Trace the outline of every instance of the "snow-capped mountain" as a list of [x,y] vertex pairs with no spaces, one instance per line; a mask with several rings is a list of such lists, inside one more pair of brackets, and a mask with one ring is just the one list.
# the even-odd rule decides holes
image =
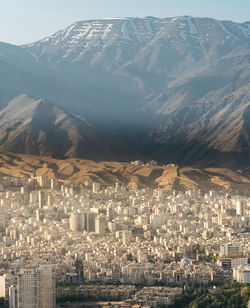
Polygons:
[[131,60],[134,56],[138,57],[149,52],[153,56],[157,56],[152,51],[157,47],[174,49],[178,51],[180,55],[185,53],[188,49],[197,49],[196,54],[197,59],[202,55],[208,55],[212,48],[217,48],[221,55],[227,52],[227,48],[231,48],[237,45],[246,42],[250,39],[250,23],[237,24],[229,21],[219,21],[207,18],[193,18],[189,16],[161,19],[152,17],[140,18],[124,18],[83,21],[78,22],[40,41],[24,46],[37,61],[44,60],[53,63],[66,60],[74,62],[80,61],[90,53],[94,53],[91,58],[93,65],[99,62],[104,54],[112,50],[113,61],[117,64],[124,64]]
[[193,163],[201,161],[211,161],[211,156],[222,157],[230,154],[234,161],[237,153],[248,153],[250,149],[248,120],[249,116],[250,54],[250,22],[236,23],[229,21],[220,21],[209,18],[194,18],[187,15],[173,18],[113,18],[101,20],[80,21],[42,40],[23,46],[14,46],[0,43],[0,71],[4,81],[0,83],[0,102],[4,107],[11,98],[24,93],[37,99],[43,97],[53,102],[66,111],[85,118],[112,139],[120,139],[130,147],[148,157],[166,161]]

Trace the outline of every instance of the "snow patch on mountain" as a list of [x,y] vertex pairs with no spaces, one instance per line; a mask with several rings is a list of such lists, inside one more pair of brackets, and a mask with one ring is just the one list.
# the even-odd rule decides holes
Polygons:
[[190,32],[192,35],[198,35],[198,31],[194,23],[193,22],[191,17],[188,17],[188,21]]
[[108,24],[105,30],[104,31],[102,38],[103,39],[107,38],[112,29],[113,25],[114,24]]
[[217,23],[226,34],[225,39],[227,40],[233,38],[237,40],[239,40],[235,35],[230,32],[222,22],[217,20],[216,23],[217,21]]
[[141,41],[141,39],[140,34],[133,20],[130,20],[130,24],[132,25],[132,28],[136,38],[140,43]]
[[125,22],[122,24],[122,38],[125,40],[131,40],[131,38],[129,34],[127,28],[127,24],[129,23]]
[[34,58],[36,63],[38,63],[39,58],[35,53],[30,51],[31,50],[27,50],[28,53]]
[[146,19],[146,28],[149,35],[152,36],[153,35],[153,31],[152,24],[150,20]]
[[245,37],[248,38],[250,37],[250,24],[239,24],[238,27]]

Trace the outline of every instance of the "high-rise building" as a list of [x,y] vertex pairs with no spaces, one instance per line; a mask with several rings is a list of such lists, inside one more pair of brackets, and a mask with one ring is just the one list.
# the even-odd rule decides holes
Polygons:
[[57,179],[55,179],[51,178],[50,181],[50,187],[51,189],[55,189],[58,185],[58,183]]
[[0,277],[0,297],[2,297],[6,299],[8,299],[8,295],[7,293],[8,287],[7,276],[5,275],[1,276]]
[[106,217],[104,216],[97,216],[95,219],[95,232],[98,234],[105,234],[107,226],[107,224]]
[[85,214],[79,213],[72,213],[70,217],[70,230],[74,232],[80,232],[84,230],[85,224]]
[[92,189],[93,193],[98,193],[99,192],[101,187],[100,183],[93,182],[95,183],[92,184]]
[[17,288],[15,286],[11,285],[9,288],[9,308],[17,308]]
[[48,194],[47,197],[47,205],[49,208],[52,204],[52,198],[51,194]]
[[43,208],[46,204],[46,196],[44,191],[39,191],[38,194],[39,208]]
[[38,281],[37,272],[34,268],[30,268],[28,269],[22,269],[17,277],[17,307],[20,308],[38,308]]
[[38,221],[42,221],[44,218],[44,214],[42,209],[37,209],[36,212],[36,220]]
[[47,265],[42,265],[37,269],[33,268],[25,269],[21,269],[21,270],[17,278],[17,308],[56,308],[56,279],[55,272],[51,266]]
[[240,247],[238,245],[234,244],[224,244],[226,245],[221,245],[220,248],[220,256],[223,257],[232,258],[236,258],[240,256]]
[[50,186],[50,181],[51,181],[48,177],[44,176],[37,176],[37,181],[40,186],[43,187],[49,188]]
[[237,200],[236,203],[236,215],[244,216],[245,208],[244,201]]
[[237,268],[234,269],[233,272],[234,279],[241,283],[250,283],[250,265],[246,264],[248,265],[241,265]]
[[132,239],[132,232],[127,230],[123,230],[125,231],[122,231],[122,241],[123,245],[129,245],[127,244],[131,243]]
[[48,265],[41,265],[38,269],[38,307],[41,308],[52,308],[56,307],[56,277],[55,272],[52,266]]
[[78,283],[83,283],[84,281],[84,271],[83,264],[82,260],[77,260],[75,263],[76,272],[77,276],[77,279]]
[[110,221],[112,221],[115,215],[114,206],[113,205],[109,205],[107,208],[106,212],[107,214],[107,219]]
[[90,212],[91,213],[86,213],[85,219],[86,218],[85,230],[88,232],[95,232],[95,219],[97,215],[96,213],[92,213]]

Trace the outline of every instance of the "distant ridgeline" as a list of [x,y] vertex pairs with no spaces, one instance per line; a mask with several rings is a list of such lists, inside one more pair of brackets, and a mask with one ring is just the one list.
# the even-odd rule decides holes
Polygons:
[[0,150],[21,153],[51,156],[59,158],[77,157],[77,158],[114,161],[155,160],[165,164],[170,162],[182,165],[195,165],[205,167],[249,167],[250,101],[250,22],[240,23],[185,16],[174,18],[126,18],[80,21],[42,40],[23,46],[0,43],[0,73],[3,77],[0,86]]

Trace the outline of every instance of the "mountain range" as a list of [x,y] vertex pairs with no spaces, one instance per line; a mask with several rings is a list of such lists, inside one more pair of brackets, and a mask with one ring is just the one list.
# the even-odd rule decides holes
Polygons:
[[16,46],[0,42],[0,150],[20,153],[44,155],[63,158],[76,157],[99,160],[114,160],[153,159],[163,162],[172,162],[186,165],[240,167],[249,166],[250,140],[250,22],[238,23],[186,16],[172,18],[126,18],[80,21],[42,40],[23,46]]

